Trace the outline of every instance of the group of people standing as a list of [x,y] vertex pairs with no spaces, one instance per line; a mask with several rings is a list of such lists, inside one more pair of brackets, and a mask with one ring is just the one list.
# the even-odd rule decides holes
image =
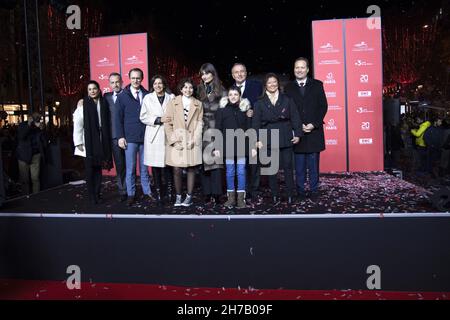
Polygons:
[[[319,153],[325,149],[323,120],[327,111],[327,103],[322,82],[308,77],[309,61],[305,58],[298,58],[294,64],[295,80],[287,84],[285,91],[281,90],[279,77],[273,73],[268,73],[262,82],[248,79],[245,64],[237,63],[232,66],[231,73],[235,83],[229,88],[224,88],[215,67],[209,63],[203,64],[200,69],[201,82],[197,87],[190,78],[181,80],[177,88],[177,96],[170,93],[165,78],[160,75],[153,76],[150,82],[150,92],[142,87],[143,71],[136,68],[129,71],[130,84],[122,89],[121,75],[113,72],[109,77],[111,92],[102,96],[98,83],[90,81],[87,88],[87,96],[79,102],[74,115],[74,135],[75,153],[85,157],[87,188],[91,203],[101,202],[101,170],[111,168],[113,157],[117,175],[117,183],[121,199],[131,206],[136,200],[136,161],[139,152],[140,180],[144,197],[161,205],[166,198],[176,206],[189,206],[193,204],[193,194],[197,171],[200,176],[204,203],[220,204],[220,199],[224,195],[223,182],[225,169],[227,201],[223,205],[230,207],[245,208],[247,195],[252,201],[261,201],[260,180],[267,163],[260,160],[265,156],[276,160],[278,166],[268,174],[273,203],[284,200],[291,204],[295,201],[295,190],[299,198],[311,197],[316,198],[319,193]],[[279,169],[283,170],[286,189],[285,199],[280,198],[278,179]],[[187,177],[186,194],[183,198],[183,172]],[[149,166],[152,174],[154,191],[150,185]],[[304,188],[309,181],[309,189]]]

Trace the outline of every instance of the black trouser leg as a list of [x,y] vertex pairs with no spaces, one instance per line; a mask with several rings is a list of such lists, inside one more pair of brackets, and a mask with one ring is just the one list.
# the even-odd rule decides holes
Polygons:
[[294,188],[293,167],[293,152],[292,147],[287,147],[289,148],[284,148],[280,149],[280,166],[284,171],[284,176],[286,187],[286,196],[288,197],[292,197]]
[[93,167],[94,186],[95,190],[95,195],[97,196],[97,200],[100,195],[101,191],[102,175],[102,167],[100,166],[97,166]]
[[163,168],[156,167],[152,167],[152,172],[156,189],[159,190],[163,189],[162,188],[162,172]]
[[279,196],[278,175],[281,164],[280,157],[280,153],[279,149],[271,149],[269,145],[267,152],[268,157],[278,157],[278,167],[275,173],[271,175],[268,175],[268,180],[270,189],[273,197],[279,197]]
[[86,181],[88,196],[90,202],[96,202],[100,191],[102,174],[101,173],[101,167],[99,166],[93,166],[91,161],[86,159],[85,160],[85,167]]
[[125,155],[125,151],[121,148],[118,145],[117,139],[113,139],[112,142],[112,151],[116,172],[116,178],[119,194],[124,195],[128,194],[127,193],[126,188],[126,168]]
[[252,197],[256,196],[259,192],[260,182],[260,168],[259,164],[249,164],[250,177],[248,185],[248,189],[250,192]]

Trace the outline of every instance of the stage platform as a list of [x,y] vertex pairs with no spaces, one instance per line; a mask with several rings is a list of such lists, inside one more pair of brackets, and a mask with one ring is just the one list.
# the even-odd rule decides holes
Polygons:
[[[293,205],[282,202],[276,205],[272,205],[270,189],[265,189],[263,201],[258,204],[252,204],[244,209],[228,209],[222,206],[208,206],[204,204],[200,189],[196,189],[194,196],[194,205],[188,208],[182,207],[176,208],[169,204],[162,208],[149,201],[138,200],[132,207],[128,207],[125,202],[120,202],[114,181],[111,177],[105,177],[103,185],[103,204],[91,205],[87,200],[86,185],[72,185],[68,184],[30,196],[10,200],[1,208],[1,212],[16,213],[74,213],[79,214],[94,213],[117,214],[195,214],[199,215],[220,214],[248,214],[252,215],[263,214],[285,214],[326,213],[339,214],[362,213],[384,213],[432,212],[436,211],[431,205],[427,191],[420,187],[385,173],[371,173],[325,174],[321,175],[321,195],[315,202],[308,198]],[[281,195],[283,193],[283,184],[280,180]],[[223,202],[227,199],[223,198]]]
[[274,207],[267,203],[269,192],[261,205],[239,210],[216,209],[203,206],[197,195],[195,207],[174,210],[171,206],[161,209],[143,201],[130,208],[118,201],[112,180],[105,183],[104,204],[91,207],[85,203],[84,186],[67,185],[25,198],[10,201],[0,212],[0,279],[63,281],[69,276],[66,272],[68,265],[78,265],[81,270],[82,281],[86,283],[111,283],[218,288],[239,288],[301,290],[368,290],[369,266],[379,266],[381,289],[387,292],[450,292],[450,213],[434,212],[427,199],[427,191],[384,173],[360,174],[322,175],[322,197],[316,202],[307,200],[290,207],[284,203]]

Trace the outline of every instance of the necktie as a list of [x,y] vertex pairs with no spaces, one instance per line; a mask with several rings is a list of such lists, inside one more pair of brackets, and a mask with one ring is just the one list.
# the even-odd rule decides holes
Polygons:
[[300,88],[300,92],[303,97],[305,93],[305,83],[301,82],[303,83],[299,83]]
[[139,92],[140,91],[136,91],[136,99],[139,103],[140,105]]
[[113,95],[113,102],[115,103],[117,99],[117,95],[115,92]]

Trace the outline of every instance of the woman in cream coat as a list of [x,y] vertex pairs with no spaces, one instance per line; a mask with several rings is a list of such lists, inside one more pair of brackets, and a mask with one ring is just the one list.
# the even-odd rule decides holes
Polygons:
[[[202,103],[193,97],[194,85],[191,79],[183,79],[178,86],[178,89],[182,94],[171,100],[167,107],[165,115],[170,120],[164,124],[167,141],[166,148],[166,164],[174,167],[174,182],[177,195],[176,198],[175,206],[188,206],[192,205],[192,193],[194,188],[195,178],[195,166],[202,164],[202,140],[203,110]],[[187,195],[184,201],[181,201],[182,185],[182,177],[183,167],[187,172]]]
[[140,114],[140,121],[146,125],[144,144],[144,164],[152,168],[152,174],[156,188],[156,198],[159,205],[163,204],[162,203],[161,191],[164,190],[162,180],[163,174],[167,187],[167,194],[170,202],[172,191],[172,176],[170,168],[166,167],[165,160],[165,147],[166,141],[164,128],[164,124],[172,119],[164,115],[168,104],[175,96],[166,92],[167,88],[167,83],[164,77],[156,74],[150,81],[150,93],[144,97]]

